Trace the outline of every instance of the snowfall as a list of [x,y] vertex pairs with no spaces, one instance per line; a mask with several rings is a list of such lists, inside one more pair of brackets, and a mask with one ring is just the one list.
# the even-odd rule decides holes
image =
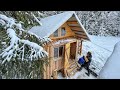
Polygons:
[[[114,49],[115,44],[119,42],[120,41],[120,37],[110,37],[112,36],[108,37],[100,36],[96,36],[90,35],[91,42],[89,41],[84,41],[83,44],[83,48],[82,55],[86,55],[87,51],[91,51],[92,53],[92,61],[90,65],[90,69],[94,72],[99,76],[100,73],[103,68],[103,67],[106,63],[108,59],[111,55]],[[75,75],[71,77],[63,78],[60,72],[58,75],[58,78],[61,79],[98,79],[98,77],[93,76],[95,75],[90,74],[90,76],[88,76],[84,73],[88,71],[87,70],[83,68],[81,71],[77,71]],[[92,70],[93,66],[95,69],[96,70]]]

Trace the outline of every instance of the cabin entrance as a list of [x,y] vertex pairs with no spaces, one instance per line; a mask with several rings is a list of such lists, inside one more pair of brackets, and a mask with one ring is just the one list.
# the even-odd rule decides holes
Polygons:
[[76,54],[76,49],[77,45],[76,47],[76,42],[72,42],[74,43],[70,43],[70,59],[71,61],[75,60]]
[[75,64],[74,61],[75,63],[76,53],[76,49],[77,45],[76,47],[77,43],[75,42],[71,42],[73,43],[68,43],[64,45],[60,46],[62,45],[55,47],[54,48],[54,67],[53,65],[54,69],[52,70],[56,70],[56,72],[57,74],[55,74],[55,76],[58,75],[59,72],[60,73],[61,71],[62,75],[62,76],[66,76],[68,72],[67,70],[67,73],[66,73],[66,70],[70,69],[68,68],[70,67],[71,69],[71,65],[72,67],[76,65]]

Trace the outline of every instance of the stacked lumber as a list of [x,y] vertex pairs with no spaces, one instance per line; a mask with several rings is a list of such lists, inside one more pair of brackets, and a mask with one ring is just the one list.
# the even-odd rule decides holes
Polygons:
[[75,75],[75,74],[80,67],[80,65],[75,61],[74,61],[70,63],[68,69],[67,67],[67,71],[68,77]]

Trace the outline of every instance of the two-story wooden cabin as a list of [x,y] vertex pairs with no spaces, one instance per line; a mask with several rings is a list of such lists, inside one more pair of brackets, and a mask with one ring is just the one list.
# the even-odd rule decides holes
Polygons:
[[76,61],[78,61],[78,57],[77,59],[78,54],[81,54],[82,48],[82,41],[85,40],[90,40],[86,31],[84,27],[83,26],[75,13],[76,12],[70,11],[51,16],[41,19],[42,25],[43,26],[36,26],[30,29],[30,31],[34,33],[40,37],[48,37],[53,41],[45,47],[46,50],[49,54],[49,59],[50,57],[49,64],[50,65],[44,65],[44,69],[45,69],[44,73],[44,77],[42,78],[46,79],[57,78],[56,75],[58,71],[60,71],[62,72],[64,76],[68,76],[73,75],[70,73],[78,67],[78,65],[76,65]]

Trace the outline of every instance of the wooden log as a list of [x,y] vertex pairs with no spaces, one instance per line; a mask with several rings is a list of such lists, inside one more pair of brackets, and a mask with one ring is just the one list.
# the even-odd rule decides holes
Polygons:
[[79,27],[69,27],[73,30],[81,30],[81,28]]
[[79,46],[78,48],[79,44],[78,46],[79,42],[79,40],[77,40],[76,43],[76,52],[75,59],[76,61],[78,56],[78,52]]
[[56,68],[53,72],[53,79],[57,79],[58,77],[57,78],[58,73],[57,75],[57,70]]
[[82,55],[82,44],[83,40],[81,40],[80,51],[80,55]]
[[78,24],[68,24],[69,27],[80,27],[80,25]]
[[49,75],[51,79],[52,74],[52,70],[53,66],[52,68],[53,64],[53,55],[54,51],[53,53],[53,47],[51,45],[49,48],[49,56],[50,62],[49,71]]
[[43,68],[44,68],[43,75],[43,79],[46,79],[46,67],[44,63]]
[[67,70],[67,69],[69,65],[69,60],[68,62],[70,55],[70,43],[69,43],[65,45],[65,55],[64,68],[64,76],[67,77],[67,73],[68,75]]
[[[47,67],[45,62],[43,65],[43,78],[42,76],[43,79],[47,79]],[[47,45],[46,46],[45,44],[44,49],[47,50]]]
[[85,36],[87,36],[85,33],[75,32],[76,35]]
[[[50,79],[49,70],[49,65],[50,67],[49,63],[50,65],[50,61],[48,58],[48,65],[46,65],[46,79]],[[49,47],[47,47],[47,52],[49,52]],[[49,56],[47,57],[49,58]]]
[[84,36],[76,35],[76,38],[85,39],[83,40],[88,40],[90,39],[86,36],[87,37]]
[[84,31],[80,30],[78,30],[72,29],[73,32],[75,32],[86,33]]
[[67,21],[67,24],[78,24],[78,22],[76,21]]

